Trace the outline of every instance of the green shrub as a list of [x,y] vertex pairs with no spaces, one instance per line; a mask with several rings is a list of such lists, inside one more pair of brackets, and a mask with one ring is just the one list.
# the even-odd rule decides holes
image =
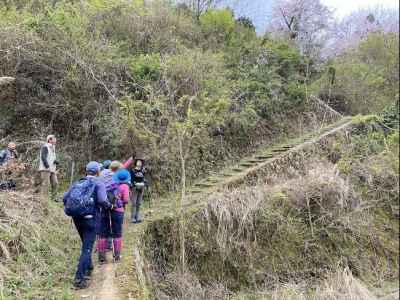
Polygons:
[[232,32],[235,26],[235,20],[232,11],[225,9],[213,9],[208,11],[200,16],[200,23],[202,30],[206,36],[211,36],[215,35],[219,41],[226,41]]
[[161,68],[161,58],[159,54],[156,53],[152,54],[147,54],[138,56],[133,58],[130,64],[131,73],[135,80],[144,81],[156,81],[160,79],[162,69]]

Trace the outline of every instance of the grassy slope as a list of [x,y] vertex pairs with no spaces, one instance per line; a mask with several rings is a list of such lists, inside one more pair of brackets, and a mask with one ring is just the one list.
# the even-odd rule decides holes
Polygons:
[[[259,171],[257,167],[265,168],[265,164],[273,164],[283,158],[287,153],[280,154],[289,150],[296,151],[301,147],[309,145],[309,142],[315,142],[319,140],[314,137],[323,135],[331,130],[344,124],[349,118],[324,128],[321,131],[288,141],[280,145],[276,145],[267,149],[262,149],[251,158],[245,159],[245,165],[243,165],[243,161],[239,162],[238,166],[224,170],[217,174],[194,186],[191,192],[187,209],[188,214],[194,213],[204,206],[202,199],[206,200],[207,195],[221,188],[221,186],[229,186],[235,182],[240,183],[245,177],[250,178]],[[171,196],[160,199],[155,208],[147,210],[147,214],[146,221],[140,225],[129,226],[125,234],[125,248],[124,263],[120,265],[118,275],[126,280],[121,280],[121,285],[124,295],[134,295],[138,299],[144,299],[149,294],[151,289],[149,280],[146,276],[147,266],[143,266],[138,273],[138,268],[142,263],[136,264],[138,258],[133,250],[140,250],[142,257],[145,251],[142,245],[143,241],[139,242],[143,237],[145,231],[150,232],[152,227],[163,226],[162,223],[172,222],[175,216],[174,207],[175,197]],[[138,274],[144,271],[144,275],[138,281]],[[147,280],[146,285],[139,281]],[[164,220],[158,224],[157,220]]]
[[23,193],[19,192],[7,193],[1,192],[0,197],[0,239],[1,243],[0,258],[1,262],[0,269],[0,299],[72,299],[73,295],[70,285],[74,270],[79,247],[78,238],[69,219],[65,216],[61,207],[54,203],[50,203],[49,214],[45,217],[40,200],[29,192]]

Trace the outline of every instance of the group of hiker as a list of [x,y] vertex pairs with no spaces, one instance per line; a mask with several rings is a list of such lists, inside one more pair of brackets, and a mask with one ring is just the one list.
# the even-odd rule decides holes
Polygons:
[[132,156],[125,163],[107,160],[101,163],[94,161],[89,162],[86,167],[86,176],[72,185],[63,198],[65,213],[71,216],[82,242],[81,253],[74,282],[75,289],[87,288],[93,267],[92,250],[97,236],[96,247],[99,263],[103,264],[107,262],[106,252],[112,250],[113,258],[116,262],[121,259],[122,237],[125,210],[130,200],[132,205],[131,214],[131,223],[138,223],[142,221],[139,214],[145,187],[147,183],[144,176],[145,172],[142,159],[136,159]]
[[[126,207],[131,201],[131,213],[130,217],[131,223],[142,223],[140,216],[140,207],[143,200],[144,191],[147,186],[145,175],[144,159],[133,156],[124,162],[106,160],[101,163],[92,160],[86,165],[84,177],[72,184],[62,198],[66,215],[71,217],[82,242],[81,251],[73,286],[78,289],[86,288],[89,284],[91,274],[93,269],[92,254],[95,243],[99,264],[107,263],[107,251],[112,251],[114,261],[119,261],[121,257],[124,216]],[[48,201],[50,192],[50,199],[57,201],[57,190],[58,186],[57,171],[58,162],[55,147],[58,139],[53,135],[49,135],[41,147],[39,156],[40,190],[42,201]],[[7,149],[0,152],[0,166],[9,163],[17,158],[16,143],[9,143]]]
[[[58,186],[57,171],[58,162],[56,156],[55,146],[57,142],[57,138],[53,135],[48,135],[46,141],[46,142],[42,144],[40,148],[38,169],[40,178],[37,182],[38,189],[37,191],[41,193],[43,201],[47,202],[49,190],[51,186],[51,199],[56,200],[57,190]],[[17,163],[18,155],[16,148],[17,146],[15,142],[10,142],[6,149],[0,151],[0,167],[5,169],[10,166],[12,166]],[[7,174],[10,175],[11,171],[7,170]],[[11,180],[5,180],[8,182]]]

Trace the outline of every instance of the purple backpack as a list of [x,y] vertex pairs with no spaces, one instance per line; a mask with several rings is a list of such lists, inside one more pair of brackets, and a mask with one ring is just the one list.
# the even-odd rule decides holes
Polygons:
[[105,185],[106,187],[107,197],[110,203],[114,205],[117,208],[123,207],[123,202],[120,195],[119,190],[119,184],[116,183],[113,179],[113,174],[114,173],[109,170],[104,170],[102,174],[101,175],[101,179]]

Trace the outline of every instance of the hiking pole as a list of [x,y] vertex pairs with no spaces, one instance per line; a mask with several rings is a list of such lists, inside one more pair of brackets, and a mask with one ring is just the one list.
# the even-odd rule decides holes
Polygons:
[[72,185],[74,176],[75,168],[75,162],[73,159],[71,166],[71,174],[70,181],[70,185]]
[[115,263],[115,254],[114,241],[112,227],[112,212],[111,209],[109,215],[110,227],[110,231],[112,242],[112,251],[113,259],[113,263]]

